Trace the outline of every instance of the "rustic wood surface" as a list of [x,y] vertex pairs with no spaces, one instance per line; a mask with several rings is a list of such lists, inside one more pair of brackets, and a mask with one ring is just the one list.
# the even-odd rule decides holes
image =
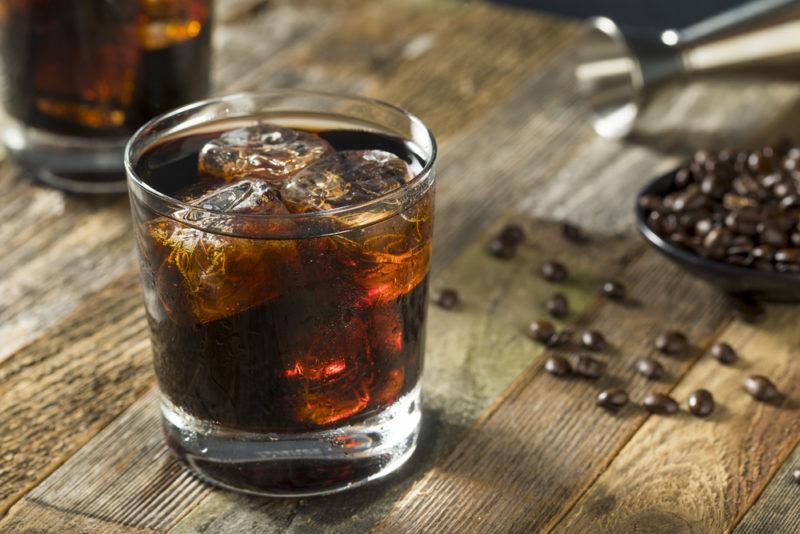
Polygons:
[[[461,291],[465,304],[455,312],[431,309],[424,381],[425,417],[419,452],[400,472],[371,487],[327,498],[275,500],[237,495],[205,486],[182,469],[162,445],[146,327],[136,271],[126,198],[80,199],[34,185],[7,162],[0,163],[0,477],[0,532],[217,532],[436,531],[795,532],[800,528],[800,487],[791,482],[791,471],[800,465],[800,311],[792,306],[769,306],[766,320],[752,326],[733,319],[724,296],[671,266],[633,235],[631,208],[636,189],[701,146],[762,144],[784,133],[800,133],[798,89],[783,85],[693,85],[658,104],[635,138],[623,143],[600,140],[589,128],[570,74],[579,25],[543,15],[474,2],[331,0],[228,0],[217,3],[215,93],[288,86],[358,93],[390,100],[418,114],[437,134],[440,145],[433,286],[452,285]],[[556,290],[567,293],[573,310],[563,324],[600,329],[610,339],[609,375],[597,381],[559,381],[541,372],[542,348],[523,336],[527,322],[544,314],[544,300]],[[614,416],[592,406],[598,387],[624,383],[637,401],[649,390],[669,391],[682,402],[698,386],[712,390],[720,408],[710,419],[649,416],[633,404]],[[649,352],[653,335],[673,326],[688,331],[694,348],[682,358],[660,358],[669,371],[667,379],[651,385],[632,373],[633,361]],[[530,238],[515,259],[504,263],[486,256],[482,242],[506,219],[525,223]],[[743,375],[750,372],[771,375],[788,396],[781,406],[758,405],[739,391]],[[534,275],[539,262],[558,257],[572,268],[569,282],[554,287]],[[716,338],[731,342],[743,357],[734,367],[723,367],[703,354]],[[622,305],[604,300],[596,289],[610,276],[625,280],[635,301]],[[583,245],[564,241],[553,221],[566,218],[583,224],[592,239]]]

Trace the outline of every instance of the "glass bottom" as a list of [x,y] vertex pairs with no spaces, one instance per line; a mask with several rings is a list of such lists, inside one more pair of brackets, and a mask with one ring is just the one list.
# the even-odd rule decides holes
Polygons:
[[297,434],[261,434],[233,431],[195,419],[174,406],[167,399],[162,400],[162,420],[167,443],[180,460],[199,477],[215,485],[235,491],[272,497],[295,497],[330,494],[353,488],[387,475],[397,469],[409,459],[415,450],[421,419],[420,390],[419,386],[380,413],[355,424],[322,431]]
[[126,192],[126,187],[123,158],[127,138],[96,139],[58,135],[24,125],[12,120],[2,131],[2,140],[12,160],[40,181],[55,188],[78,194],[112,194]]

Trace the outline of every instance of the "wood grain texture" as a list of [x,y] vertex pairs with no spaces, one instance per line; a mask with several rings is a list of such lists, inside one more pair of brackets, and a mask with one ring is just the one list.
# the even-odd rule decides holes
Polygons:
[[[757,500],[734,530],[735,534],[761,534],[781,532],[800,532],[800,490],[797,483],[792,478],[792,472],[800,467],[800,444],[776,472],[767,486]],[[794,426],[798,425],[795,420]]]
[[[704,387],[713,393],[718,409],[707,419],[700,419],[683,412],[673,417],[651,417],[625,446],[607,469],[558,526],[557,531],[578,532],[594,529],[617,532],[641,531],[656,532],[721,532],[731,530],[755,500],[786,457],[800,440],[800,328],[800,310],[792,306],[772,306],[762,323],[754,326],[735,321],[719,336],[736,349],[740,356],[736,365],[724,366],[709,356],[702,358],[681,381],[672,394],[685,407],[686,399],[693,390]],[[770,376],[787,399],[780,405],[774,406],[757,402],[743,391],[742,382],[749,373]],[[797,531],[776,529],[772,532]],[[784,485],[791,483],[784,477]]]
[[0,413],[0,449],[3,461],[0,465],[0,518],[11,504],[73,453],[152,385],[151,359],[138,276],[130,272],[87,301],[63,322],[0,366],[0,405],[3,409]]
[[[285,523],[286,509],[262,503],[256,498],[232,499],[223,492],[211,493],[174,529],[179,532],[200,532],[202,527],[210,525],[220,529],[229,522],[258,525],[256,529],[243,528],[245,532],[309,532],[366,531],[377,523],[414,480],[445,456],[474,421],[519,374],[543,352],[543,348],[529,340],[524,333],[528,323],[535,318],[546,316],[544,302],[557,290],[568,296],[573,312],[563,321],[570,324],[596,295],[596,289],[605,276],[619,271],[642,249],[637,242],[615,237],[596,237],[586,244],[574,244],[561,239],[559,225],[538,221],[526,225],[529,241],[520,248],[519,255],[511,261],[496,260],[485,253],[483,240],[473,244],[451,265],[434,274],[432,282],[434,289],[445,286],[457,288],[464,303],[455,311],[445,311],[432,306],[430,310],[425,367],[423,378],[424,410],[423,428],[416,456],[398,475],[376,485],[323,499],[312,499],[292,503],[291,522]],[[532,274],[541,262],[554,256],[569,263],[573,277],[568,283],[555,287]],[[281,525],[268,528],[262,525]]]
[[[532,366],[497,406],[468,433],[446,460],[433,468],[401,501],[378,530],[382,532],[406,531],[410,524],[417,531],[454,531],[463,529],[480,532],[535,531],[547,529],[561,517],[603,470],[647,417],[642,411],[630,405],[617,414],[609,414],[593,405],[599,389],[625,384],[635,400],[648,391],[669,389],[689,368],[727,319],[724,306],[714,290],[688,277],[650,250],[626,269],[621,277],[635,303],[628,306],[601,300],[584,318],[580,325],[598,329],[607,337],[613,349],[607,356],[608,374],[598,380],[560,380],[546,374],[539,365]],[[653,352],[652,343],[657,334],[668,328],[684,329],[694,345],[693,351],[682,358],[661,358],[667,372],[667,379],[658,385],[648,384],[634,373],[630,360],[622,355],[646,355]]]
[[[151,391],[92,439],[91,446],[84,447],[11,509],[10,513],[0,524],[0,530],[11,532],[46,531],[56,525],[67,524],[74,526],[74,530],[115,533],[120,529],[147,530],[162,530],[187,511],[187,503],[193,502],[210,488],[181,467],[164,446],[158,418],[153,416],[158,412],[158,393]],[[48,510],[48,515],[39,515],[43,508]]]

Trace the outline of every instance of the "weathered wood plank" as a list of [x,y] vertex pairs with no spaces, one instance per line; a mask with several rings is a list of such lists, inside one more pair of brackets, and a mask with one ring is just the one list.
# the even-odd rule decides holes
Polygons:
[[734,530],[735,534],[754,534],[784,532],[800,532],[800,499],[798,495],[798,487],[792,476],[793,471],[800,468],[800,444],[777,471],[758,499]]
[[607,357],[609,374],[595,381],[560,380],[546,374],[538,364],[529,368],[500,404],[466,435],[447,459],[433,469],[409,492],[381,525],[379,531],[401,530],[410,523],[422,531],[456,531],[462,529],[485,532],[546,530],[575,502],[646,419],[646,414],[630,405],[614,416],[594,407],[594,399],[600,389],[625,383],[635,399],[654,387],[635,375],[626,354],[641,356],[654,352],[652,341],[663,329],[676,328],[686,331],[695,346],[684,358],[662,359],[668,374],[659,389],[666,389],[684,374],[728,318],[717,292],[700,282],[688,277],[652,251],[647,251],[620,276],[636,303],[627,305],[600,300],[581,321],[582,326],[596,328],[605,334],[614,349]]
[[87,301],[66,320],[0,366],[0,429],[0,448],[3,460],[0,464],[0,516],[23,494],[41,480],[148,389],[152,386],[150,350],[138,277],[130,272]]
[[[186,506],[209,489],[183,469],[169,453],[163,443],[159,420],[155,416],[158,410],[158,394],[152,390],[91,440],[92,446],[83,448],[14,507],[0,526],[3,531],[44,531],[56,524],[73,524],[76,530],[115,533],[122,527],[134,530],[162,530],[187,510]],[[146,478],[136,466],[147,465]],[[41,509],[49,510],[47,515],[40,516]]]
[[[719,336],[736,348],[740,358],[736,365],[724,366],[711,357],[703,357],[680,382],[672,394],[683,406],[692,390],[704,387],[713,393],[718,407],[709,419],[700,419],[683,412],[674,417],[651,417],[641,428],[559,525],[557,531],[580,532],[589,529],[624,532],[642,529],[663,532],[721,532],[730,530],[749,508],[785,458],[800,440],[798,416],[800,393],[800,310],[791,306],[770,306],[763,322],[754,326],[735,321]],[[756,402],[742,391],[742,380],[749,374],[761,374],[772,378],[787,398],[782,405],[776,406]],[[635,356],[626,353],[625,361],[631,366]],[[791,483],[787,476],[782,482],[785,487]]]

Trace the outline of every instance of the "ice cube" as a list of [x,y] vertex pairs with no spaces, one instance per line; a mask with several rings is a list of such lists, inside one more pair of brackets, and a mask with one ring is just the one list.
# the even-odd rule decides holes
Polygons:
[[263,180],[277,187],[289,176],[304,168],[327,154],[333,153],[332,147],[322,138],[313,134],[263,123],[257,125],[228,131],[204,145],[199,155],[198,167],[201,172],[230,181],[246,176],[255,179]]
[[[175,319],[190,319],[202,323],[213,321],[268,302],[290,287],[299,272],[299,260],[294,242],[285,240],[265,240],[234,237],[204,231],[177,221],[199,221],[203,215],[193,214],[191,207],[175,213],[176,219],[161,217],[148,222],[146,230],[151,242],[146,254],[157,261],[150,262],[158,267],[155,277],[157,292],[167,313]],[[287,212],[276,195],[267,184],[246,180],[208,192],[191,203],[208,210],[248,214]]]
[[343,151],[324,157],[288,179],[282,186],[281,195],[284,202],[292,212],[305,212],[325,210],[364,202],[386,194],[399,188],[411,178],[408,165],[394,154],[380,150],[356,150],[354,151]]

